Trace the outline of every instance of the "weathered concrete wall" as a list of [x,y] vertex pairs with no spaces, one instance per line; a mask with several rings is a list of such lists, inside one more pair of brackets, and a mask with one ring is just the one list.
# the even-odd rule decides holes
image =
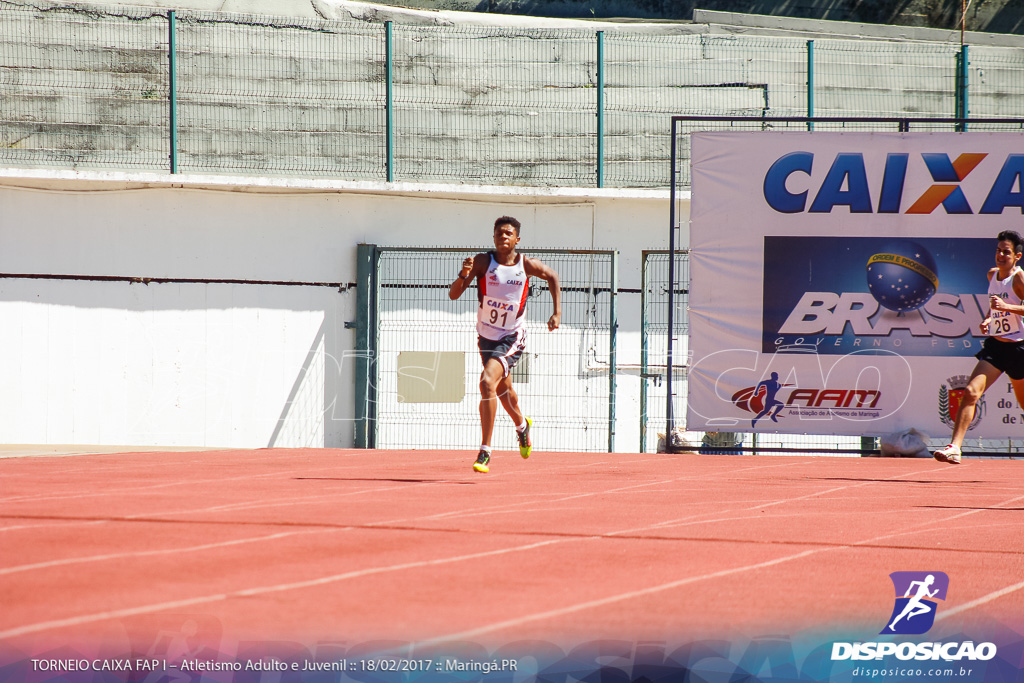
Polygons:
[[[955,106],[957,44],[908,40],[822,38],[806,31],[822,22],[798,26],[802,35],[754,35],[737,20],[729,33],[716,24],[648,25],[572,22],[553,28],[549,22],[490,27],[423,21],[456,15],[375,8],[371,20],[353,20],[356,2],[317,6],[349,19],[289,18],[182,10],[176,16],[176,148],[178,171],[293,175],[383,180],[387,175],[385,30],[380,17],[416,17],[416,23],[394,23],[392,41],[393,174],[397,180],[499,184],[596,186],[598,182],[598,94],[597,29],[604,31],[604,185],[620,187],[664,187],[668,179],[669,119],[672,114],[799,116],[807,114],[807,36],[815,37],[815,114],[821,116],[952,116]],[[169,18],[158,9],[0,0],[0,70],[0,164],[58,168],[168,169],[171,160]],[[993,45],[975,45],[971,54],[970,113],[976,116],[1015,116],[1024,111],[1024,51]]]

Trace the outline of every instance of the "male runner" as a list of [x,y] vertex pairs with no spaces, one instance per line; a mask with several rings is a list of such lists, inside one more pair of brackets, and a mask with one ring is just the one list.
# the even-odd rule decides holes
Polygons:
[[988,387],[1004,372],[1009,376],[1018,404],[1024,407],[1024,325],[1021,320],[1024,314],[1024,271],[1017,265],[1024,250],[1024,241],[1017,232],[1008,230],[997,234],[996,266],[988,271],[990,304],[990,314],[980,325],[981,332],[988,335],[976,357],[978,361],[973,371],[957,411],[950,444],[934,452],[935,460],[960,465],[962,443],[974,415],[976,405]]
[[561,314],[561,295],[557,273],[537,259],[524,257],[515,250],[520,238],[521,223],[511,216],[502,216],[495,221],[493,233],[494,251],[480,254],[465,259],[458,277],[449,287],[449,299],[458,299],[473,281],[477,281],[479,306],[477,318],[478,345],[484,367],[480,380],[481,401],[479,406],[482,434],[481,447],[473,467],[476,472],[489,472],[492,433],[499,399],[516,426],[521,457],[528,458],[532,449],[530,430],[533,421],[524,416],[519,407],[517,395],[513,388],[509,373],[524,352],[526,339],[525,312],[530,277],[538,277],[547,281],[553,303],[553,313],[546,324],[551,332],[559,327]]

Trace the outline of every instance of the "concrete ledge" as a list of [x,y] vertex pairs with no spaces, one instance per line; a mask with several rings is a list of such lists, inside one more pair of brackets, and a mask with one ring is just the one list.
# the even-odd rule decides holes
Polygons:
[[[313,193],[339,193],[443,198],[447,197],[514,198],[519,201],[533,197],[549,200],[562,198],[574,202],[593,199],[669,199],[669,190],[614,188],[542,187],[471,185],[370,181],[350,181],[330,179],[307,179],[280,177],[239,176],[132,172],[70,171],[38,169],[0,168],[0,187],[10,187],[49,190],[67,190],[68,181],[74,181],[78,191],[114,191],[153,188],[185,188],[232,192],[308,194]],[[689,200],[690,191],[676,193],[680,200]]]
[[192,452],[228,450],[224,448],[204,447],[144,446],[132,445],[77,445],[55,444],[5,444],[0,446],[0,459],[27,457],[63,457],[81,455],[137,453],[166,452]]
[[[752,35],[795,36],[810,38],[855,38],[894,41],[911,41],[960,44],[959,30],[812,19],[695,9],[693,15],[693,23],[708,25],[711,33],[727,33]],[[1024,36],[1005,34],[967,31],[964,37],[965,43],[971,45],[1014,47],[1024,47]]]

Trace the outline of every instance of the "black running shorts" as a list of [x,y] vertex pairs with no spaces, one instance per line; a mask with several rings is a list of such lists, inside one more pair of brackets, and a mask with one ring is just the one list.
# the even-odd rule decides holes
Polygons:
[[993,337],[989,337],[984,340],[981,350],[974,356],[979,360],[986,361],[998,369],[1006,373],[1011,379],[1018,380],[1024,379],[1024,342],[1013,342],[1001,341]]
[[512,369],[520,359],[525,349],[526,329],[523,328],[498,340],[491,340],[478,335],[478,346],[480,351],[482,363],[486,366],[487,362],[493,358],[499,361],[503,368],[503,376],[507,377]]

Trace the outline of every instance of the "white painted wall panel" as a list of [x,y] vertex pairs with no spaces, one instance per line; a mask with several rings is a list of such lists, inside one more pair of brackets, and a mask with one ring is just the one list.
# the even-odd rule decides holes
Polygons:
[[[640,287],[640,250],[666,247],[668,208],[664,193],[597,191],[567,195],[549,191],[428,186],[344,185],[283,190],[272,181],[130,175],[0,171],[0,288],[0,440],[7,443],[207,447],[352,446],[355,331],[344,327],[355,315],[355,255],[358,242],[411,246],[488,246],[493,219],[507,213],[522,220],[524,247],[620,249],[620,287]],[[636,372],[628,367],[620,370],[617,450],[635,451],[639,443]],[[619,362],[636,363],[639,357],[639,294],[620,295]],[[203,282],[150,282],[100,281],[105,277],[195,279]],[[295,283],[339,282],[342,288]],[[467,351],[474,352],[471,329],[467,329]],[[281,284],[238,283],[225,280],[269,281]]]

